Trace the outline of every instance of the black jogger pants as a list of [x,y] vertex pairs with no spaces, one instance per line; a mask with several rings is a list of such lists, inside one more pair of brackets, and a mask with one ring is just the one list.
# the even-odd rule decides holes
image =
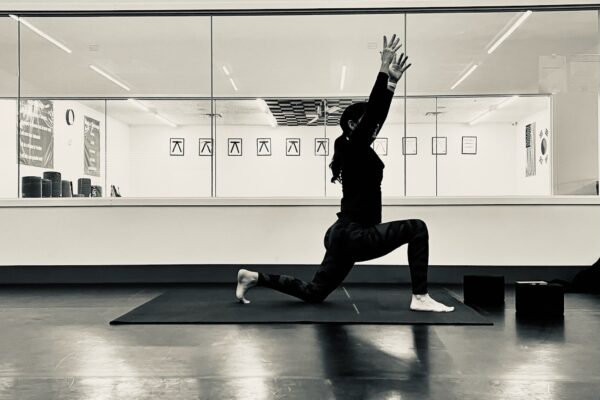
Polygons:
[[271,288],[296,297],[308,302],[317,303],[321,302],[340,285],[350,271],[355,262],[371,260],[385,255],[403,245],[408,243],[408,259],[411,277],[413,294],[427,294],[427,273],[429,250],[429,238],[426,224],[421,220],[416,219],[395,221],[369,226],[363,225],[343,219],[338,219],[326,232],[324,242],[327,251],[319,268],[311,281],[306,282],[291,276],[259,273],[258,285]]

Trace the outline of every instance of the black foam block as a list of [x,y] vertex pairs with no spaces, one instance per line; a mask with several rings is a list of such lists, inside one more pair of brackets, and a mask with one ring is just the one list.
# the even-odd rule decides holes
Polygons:
[[463,279],[464,300],[465,304],[485,306],[503,306],[505,301],[505,281],[504,276],[492,275],[465,275]]
[[564,314],[564,290],[563,286],[542,281],[519,281],[515,282],[516,310],[517,316],[537,317],[541,318],[552,317],[562,317]]

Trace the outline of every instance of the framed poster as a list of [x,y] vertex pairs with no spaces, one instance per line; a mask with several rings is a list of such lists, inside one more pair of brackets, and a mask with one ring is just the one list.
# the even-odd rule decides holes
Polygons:
[[185,139],[183,138],[170,138],[170,156],[184,156],[184,145]]
[[100,177],[100,168],[101,146],[100,122],[87,116],[84,116],[84,173],[87,175]]
[[526,125],[525,130],[525,144],[527,161],[526,172],[526,177],[536,176],[536,134],[535,121],[534,123]]
[[402,139],[402,143],[403,155],[417,155],[417,138],[415,137],[405,137]]
[[462,139],[461,153],[464,155],[476,155],[477,153],[477,137],[473,136],[463,136]]
[[257,156],[271,156],[271,139],[269,138],[258,138],[257,141]]
[[432,155],[446,155],[447,153],[447,138],[445,137],[432,137]]
[[52,169],[54,165],[54,110],[53,103],[48,100],[22,100],[20,103],[20,112],[19,151],[19,164]]
[[371,146],[378,155],[387,156],[388,150],[388,139],[386,138],[376,138],[372,144]]

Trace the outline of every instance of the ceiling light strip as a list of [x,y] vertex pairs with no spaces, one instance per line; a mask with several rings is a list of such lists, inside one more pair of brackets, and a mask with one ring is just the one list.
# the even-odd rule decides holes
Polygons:
[[130,92],[130,88],[118,80],[94,65],[90,65],[90,68],[96,72],[124,89]]
[[128,99],[129,102],[137,107],[142,110],[148,112],[150,112],[150,109],[144,105],[144,104],[137,100],[132,98]]
[[177,126],[176,124],[159,114],[157,113],[153,113],[154,116],[161,121],[166,124],[174,128],[178,127]]
[[477,64],[475,64],[451,87],[451,90],[453,90],[462,82],[472,73],[477,69],[479,65]]
[[341,72],[340,87],[340,91],[343,91],[344,89],[345,82],[346,76],[346,65],[343,65],[342,68]]
[[238,91],[238,88],[235,83],[233,79],[234,78],[231,78],[229,79],[232,86],[235,91]]
[[11,14],[10,17],[16,21],[21,23],[40,36],[53,44],[62,50],[70,54],[73,52],[66,46],[60,42],[44,32],[39,29],[23,18]]
[[491,46],[487,53],[490,54],[512,34],[532,13],[531,9],[522,14],[519,18],[501,37]]

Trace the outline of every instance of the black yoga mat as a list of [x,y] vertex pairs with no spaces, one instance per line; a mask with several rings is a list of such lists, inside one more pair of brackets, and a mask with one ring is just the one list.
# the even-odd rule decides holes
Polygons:
[[247,296],[251,304],[242,304],[235,301],[234,294],[235,285],[213,286],[170,290],[112,321],[111,324],[220,324],[303,323],[334,324],[406,324],[457,325],[494,325],[478,312],[453,298],[445,289],[431,291],[431,296],[444,303],[455,307],[455,311],[450,313],[417,312],[408,310],[411,295],[410,288],[386,287],[340,287],[321,304],[308,304],[275,291],[259,287],[251,290]]

